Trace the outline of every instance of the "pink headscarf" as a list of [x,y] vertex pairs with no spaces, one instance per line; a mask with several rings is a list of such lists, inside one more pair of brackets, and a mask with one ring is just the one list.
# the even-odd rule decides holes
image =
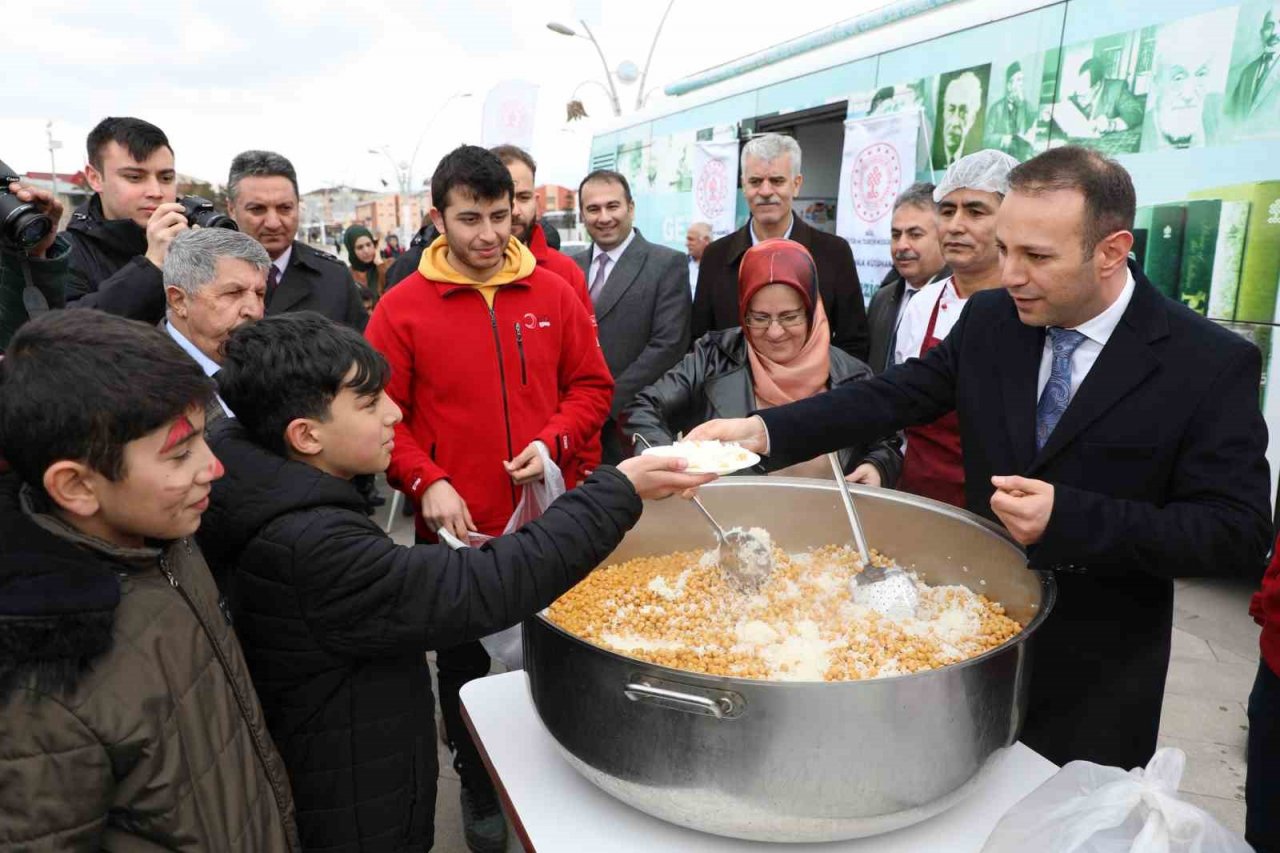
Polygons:
[[[818,292],[816,267],[808,250],[798,243],[785,239],[767,239],[753,246],[744,255],[739,270],[739,313],[748,344],[748,354],[756,397],[762,404],[777,406],[812,396],[825,390],[830,377],[830,335],[829,324]],[[752,299],[760,289],[771,284],[784,284],[796,290],[801,296],[808,320],[806,341],[797,356],[785,363],[776,362],[757,351],[745,326],[745,317]]]

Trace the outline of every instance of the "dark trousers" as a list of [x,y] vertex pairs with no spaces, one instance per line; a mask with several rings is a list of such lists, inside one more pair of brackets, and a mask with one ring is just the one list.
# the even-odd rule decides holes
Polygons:
[[1280,677],[1262,660],[1248,704],[1249,734],[1248,740],[1246,794],[1247,811],[1246,824],[1246,839],[1260,853],[1280,853]]
[[453,765],[462,783],[478,802],[486,804],[492,800],[496,805],[496,792],[463,719],[461,713],[459,693],[462,686],[472,680],[483,677],[490,672],[491,659],[479,641],[474,641],[437,651],[437,668],[440,702],[447,738],[454,755]]

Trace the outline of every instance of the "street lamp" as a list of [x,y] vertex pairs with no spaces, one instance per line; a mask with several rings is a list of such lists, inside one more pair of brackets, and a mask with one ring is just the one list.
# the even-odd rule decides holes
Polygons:
[[[557,22],[548,22],[546,25],[549,30],[562,35],[589,39],[595,47],[604,68],[612,108],[615,116],[621,116],[620,102],[613,81],[615,74],[611,72],[601,47],[584,20],[579,19],[586,36],[581,36],[572,28]],[[640,72],[635,109],[639,110],[644,104],[644,87],[658,39],[675,0],[669,0],[663,15],[659,22],[649,48],[644,69]],[[636,65],[629,61],[625,61],[618,66],[616,76],[625,84],[636,82]]]
[[410,164],[403,161],[397,162],[391,153],[389,146],[384,145],[379,148],[369,148],[367,153],[384,155],[392,167],[399,192],[400,206],[399,225],[398,232],[402,244],[407,244],[409,237],[409,218],[410,208],[409,204],[410,182]]
[[600,45],[591,32],[584,19],[579,21],[587,35],[582,37],[573,29],[557,22],[551,22],[547,24],[548,29],[558,34],[573,37],[586,38],[592,43],[596,50],[605,71],[605,78],[611,106],[615,116],[622,116],[619,98],[613,80],[613,75]]
[[55,200],[58,193],[58,178],[56,170],[55,150],[62,148],[62,142],[54,139],[52,132],[52,119],[46,122],[46,129],[48,144],[48,148],[51,160],[51,180],[52,190]]
[[459,91],[449,96],[429,119],[424,128],[414,149],[413,154],[410,160],[406,177],[408,184],[412,185],[412,170],[414,166],[421,146],[434,122],[438,119],[448,105],[456,99],[463,99],[472,97],[472,93],[468,91]]

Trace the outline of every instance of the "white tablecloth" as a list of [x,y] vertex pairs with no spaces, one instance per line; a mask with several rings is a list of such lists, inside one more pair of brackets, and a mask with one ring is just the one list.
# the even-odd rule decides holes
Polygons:
[[526,675],[518,671],[471,681],[461,691],[464,712],[510,809],[513,824],[529,850],[541,853],[595,851],[618,853],[659,851],[709,853],[786,848],[813,852],[897,853],[901,851],[979,851],[991,829],[1011,806],[1054,773],[1057,766],[1020,743],[1007,750],[967,799],[948,811],[920,824],[873,838],[823,844],[777,845],[723,838],[671,824],[632,808],[600,790],[571,768],[540,721],[531,700]]

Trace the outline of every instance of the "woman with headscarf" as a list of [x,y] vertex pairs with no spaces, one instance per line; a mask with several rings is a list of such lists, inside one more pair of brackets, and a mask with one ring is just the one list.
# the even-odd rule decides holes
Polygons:
[[393,262],[379,258],[376,241],[369,229],[363,226],[354,225],[347,228],[343,237],[353,276],[358,286],[368,288],[375,297],[380,297],[385,289],[386,271]]
[[[677,436],[710,419],[744,417],[751,412],[803,399],[844,383],[872,377],[872,371],[866,364],[831,345],[831,330],[819,295],[815,264],[806,247],[787,239],[768,239],[746,251],[738,271],[740,327],[709,332],[696,342],[691,352],[659,380],[640,392],[625,412],[623,423],[627,436],[641,435],[653,445],[671,444]],[[842,467],[850,481],[874,485],[893,486],[903,463],[896,434],[869,447],[849,447],[840,452]],[[823,456],[772,473],[782,475],[831,479],[831,467]]]

